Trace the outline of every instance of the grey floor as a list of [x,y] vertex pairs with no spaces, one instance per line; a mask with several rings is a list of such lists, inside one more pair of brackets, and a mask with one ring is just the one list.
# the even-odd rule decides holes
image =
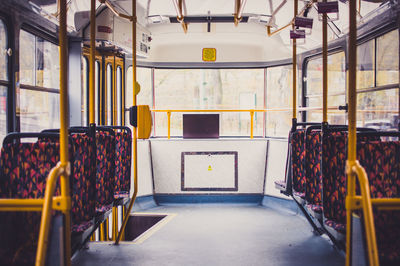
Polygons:
[[283,212],[261,206],[241,205],[193,204],[195,205],[182,205],[162,206],[151,209],[145,212],[176,214],[172,219],[157,230],[143,242],[138,244],[123,244],[116,246],[109,243],[90,243],[89,249],[81,251],[73,260],[73,265],[214,265],[344,265],[344,258],[332,245],[327,239],[313,234],[306,220],[293,213]]

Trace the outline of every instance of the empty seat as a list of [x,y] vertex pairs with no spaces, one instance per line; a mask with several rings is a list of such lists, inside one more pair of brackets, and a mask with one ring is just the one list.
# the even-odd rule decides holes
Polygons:
[[[14,133],[6,137],[1,151],[0,168],[0,198],[43,198],[45,194],[46,180],[50,171],[59,162],[59,144],[55,142],[39,142],[21,143],[18,139],[28,134],[18,134]],[[37,212],[0,212],[0,218],[1,222],[0,231],[0,260],[2,265],[33,265],[36,255],[36,251],[41,217],[41,213]],[[46,137],[53,137],[58,138],[58,134],[52,135],[47,133]],[[44,136],[39,134],[30,134],[30,137]],[[56,191],[56,195],[59,195],[59,185],[57,185]]]
[[[398,141],[373,141],[371,142],[364,142],[358,143],[358,156],[360,163],[365,169],[369,179],[371,198],[400,198],[400,142]],[[382,265],[395,265],[400,263],[400,211],[382,211],[375,208],[373,210],[377,240],[377,244],[380,260]]]
[[131,180],[131,169],[132,147],[132,134],[130,129],[127,127],[114,126],[109,128],[112,128],[116,130],[115,133],[115,178],[114,199],[129,198],[130,194]]
[[314,217],[318,218],[322,218],[322,209],[323,211],[321,194],[322,188],[321,170],[322,132],[320,129],[313,129],[310,127],[307,131],[306,135],[305,144],[305,178],[306,182],[305,198],[307,202],[307,207],[310,212]]
[[115,181],[115,137],[114,132],[112,129],[101,127],[96,127],[96,150],[97,156],[96,160],[97,164],[96,169],[96,211],[102,213],[100,212],[105,212],[111,209],[113,204],[114,197]]
[[96,162],[96,156],[93,137],[88,134],[82,133],[71,134],[74,161],[73,168],[73,175],[71,175],[72,186],[71,193],[71,198],[72,204],[71,208],[72,226],[72,232],[83,232],[91,226],[93,225],[93,219],[95,216],[95,202]]
[[292,177],[293,195],[298,201],[304,199],[305,195],[305,181],[306,183],[305,176],[304,166],[305,154],[305,129],[298,129],[291,133],[291,146],[292,152],[291,156],[292,160]]
[[[322,159],[321,164],[323,188],[322,198],[323,200],[323,206],[324,224],[328,231],[337,238],[344,238],[343,234],[345,233],[346,213],[345,205],[346,189],[346,176],[345,169],[347,157],[347,132],[334,132],[337,134],[327,133],[323,133],[322,150]],[[336,233],[342,234],[341,236]]]

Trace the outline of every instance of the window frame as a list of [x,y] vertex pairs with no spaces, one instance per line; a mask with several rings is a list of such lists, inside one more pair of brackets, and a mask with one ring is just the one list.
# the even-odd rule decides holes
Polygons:
[[[310,61],[322,58],[322,52],[320,53],[314,54],[305,58],[302,63],[302,73],[301,77],[302,77],[301,87],[302,91],[301,95],[302,99],[302,106],[307,108],[309,105],[309,98],[313,98],[322,97],[323,94],[321,90],[321,94],[309,95],[307,94],[308,76],[308,65]],[[345,61],[346,69],[346,74],[345,87],[343,92],[329,93],[327,97],[332,96],[344,96],[345,100],[344,104],[346,105],[348,101],[347,93],[348,89],[346,79],[347,81],[347,59],[348,61],[347,51],[340,46],[332,49],[328,50],[328,57],[343,52]],[[300,111],[303,121],[309,122],[308,115],[309,111],[305,110],[306,111]],[[321,74],[322,76],[322,69]]]

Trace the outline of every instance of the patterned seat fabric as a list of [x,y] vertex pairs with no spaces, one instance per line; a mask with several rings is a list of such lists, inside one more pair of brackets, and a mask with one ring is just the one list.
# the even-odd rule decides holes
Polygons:
[[300,194],[305,193],[305,182],[306,184],[304,167],[305,153],[305,145],[304,147],[305,129],[297,129],[296,131],[291,133],[291,137],[290,137],[292,148],[292,172],[293,192]]
[[322,150],[322,164],[321,171],[322,169],[323,195],[323,205],[324,217],[335,223],[344,225],[346,221],[345,201],[346,193],[346,181],[345,168],[347,157],[347,133],[343,132],[335,132],[335,134],[331,133],[326,133],[323,135]]
[[96,172],[95,164],[96,156],[94,149],[92,137],[81,133],[79,134],[71,134],[74,161],[73,168],[73,175],[71,176],[72,186],[72,207],[71,211],[72,219],[72,232],[80,232],[85,230],[92,225],[91,221],[95,215],[95,204],[96,200],[95,196]]
[[96,174],[96,211],[101,212],[105,211],[111,208],[114,199],[115,177],[115,136],[107,131],[97,131],[96,134],[97,161]]
[[327,226],[332,228],[338,232],[344,234],[345,234],[346,229],[345,228],[345,224],[341,223],[338,223],[332,220],[327,220],[323,223]]
[[321,131],[311,131],[306,137],[306,141],[305,145],[306,149],[305,161],[306,183],[305,199],[308,203],[312,205],[317,205],[313,207],[318,209],[318,206],[322,206],[321,194],[322,188],[321,163],[321,155],[322,143],[321,145],[322,136]]
[[[399,164],[400,156],[400,141],[384,142],[373,141],[368,143],[359,143],[358,148],[358,156],[360,163],[365,169],[369,179],[371,198],[400,198],[400,168]],[[400,211],[379,211],[374,208],[374,218],[376,230],[378,251],[382,264],[387,264],[393,265],[400,262]]]
[[115,133],[115,185],[114,198],[118,198],[129,197],[131,182],[131,167],[132,145],[132,136],[130,131],[123,130]]
[[[2,148],[0,164],[0,198],[43,198],[45,193],[46,179],[51,169],[56,165],[59,160],[59,145],[55,143],[36,142],[38,143],[29,143],[9,144]],[[1,212],[0,215],[1,224],[0,229],[0,260],[2,265],[33,265],[35,260],[37,243],[41,216],[40,212]],[[58,189],[57,187],[55,195],[59,195]]]
[[[92,226],[92,220],[95,215],[95,187],[96,159],[96,154],[94,153],[94,149],[92,137],[84,133],[71,133],[70,138],[71,143],[70,150],[70,155],[73,159],[72,170],[72,174],[70,180],[71,184],[71,215],[72,221],[71,228],[73,232],[81,232]],[[59,142],[57,140],[46,138],[40,138],[39,142]]]

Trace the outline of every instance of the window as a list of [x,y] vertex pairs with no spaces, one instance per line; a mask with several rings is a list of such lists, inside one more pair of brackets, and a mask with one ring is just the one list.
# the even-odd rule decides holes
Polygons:
[[100,113],[99,109],[100,103],[100,98],[102,97],[99,97],[100,91],[101,78],[100,75],[100,63],[99,61],[95,61],[95,121],[96,125],[98,125],[100,120]]
[[376,80],[377,86],[399,83],[399,40],[398,31],[394,30],[382,36],[377,38],[377,75]]
[[106,111],[107,125],[112,125],[113,120],[112,122],[113,107],[112,103],[113,81],[113,68],[111,64],[108,64],[107,67],[107,78],[106,97]]
[[[395,30],[359,46],[358,51],[362,53],[359,57],[367,54],[369,57],[358,62],[358,70],[357,74],[363,78],[358,78],[361,84],[358,84],[359,91],[357,96],[358,112],[357,118],[358,126],[363,126],[381,130],[393,130],[398,128],[399,118],[398,112],[399,108],[399,90],[398,86],[399,78],[398,74],[399,68],[399,45],[398,30]],[[392,88],[380,88],[380,86],[388,86]],[[376,46],[376,50],[371,48]]]
[[[153,96],[152,95],[152,82],[151,84],[152,76],[152,70],[148,68],[142,68],[138,67],[136,70],[137,80],[141,87],[141,89],[137,97],[137,105],[149,105],[151,109],[153,105],[152,100]],[[131,65],[127,70],[126,74],[125,105],[127,109],[133,105],[133,72],[132,74],[133,69]],[[126,112],[125,120],[126,125],[129,125],[129,112]]]
[[117,125],[122,125],[122,116],[121,112],[122,108],[122,96],[121,98],[122,92],[122,70],[120,66],[118,66],[117,69],[117,76],[116,80],[117,84]]
[[48,128],[55,128],[59,127],[59,57],[58,46],[39,37],[33,35],[21,29],[20,34],[20,78],[21,86],[19,97],[19,107],[20,125],[21,131],[39,131]]
[[[154,105],[156,109],[197,109],[201,110],[224,109],[264,109],[264,69],[155,69],[154,72]],[[250,114],[237,112],[220,113],[220,132],[221,136],[250,136]],[[157,136],[167,136],[167,117],[166,113],[157,113],[155,117],[155,128]],[[171,136],[182,136],[182,113],[172,113],[171,118]],[[254,136],[263,136],[263,113],[255,113],[254,118]]]
[[[8,80],[8,56],[6,52],[0,52],[0,145],[2,144],[3,140],[7,133],[7,112],[6,108],[7,104],[7,90]],[[7,38],[7,30],[5,25],[1,19],[0,21],[0,51],[6,51],[8,46],[7,43],[8,39]]]
[[89,93],[88,95],[89,89],[89,82],[88,84],[89,78],[89,73],[88,60],[86,57],[82,57],[82,81],[81,110],[81,125],[84,126],[88,125],[88,99]]
[[357,49],[357,89],[371,88],[375,86],[375,43],[374,39],[358,46]]
[[[266,108],[269,109],[292,109],[292,89],[293,71],[292,65],[284,65],[286,66],[271,67],[267,69],[266,79],[267,83],[266,94]],[[287,137],[292,123],[292,110],[286,111],[278,111],[268,112],[266,116],[266,136]]]
[[[345,105],[346,99],[345,95],[346,81],[345,56],[344,52],[337,52],[339,53],[332,54],[328,56],[328,107],[337,107],[341,105]],[[316,111],[307,111],[307,121],[312,122],[322,122],[322,62],[322,58],[316,58],[310,60],[307,65],[306,105],[309,107],[316,107],[321,109]],[[346,115],[343,111],[333,110],[328,110],[328,122],[331,124],[346,124]]]

